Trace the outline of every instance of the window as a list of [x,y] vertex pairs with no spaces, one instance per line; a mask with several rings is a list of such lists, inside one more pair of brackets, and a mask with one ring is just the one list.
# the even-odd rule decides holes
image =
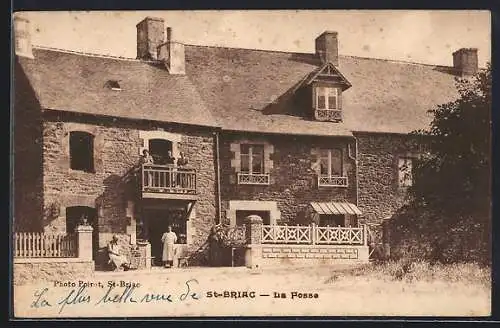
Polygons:
[[316,90],[316,108],[319,109],[336,110],[340,109],[339,104],[338,98],[339,96],[337,88],[317,87]]
[[264,166],[264,145],[258,145],[242,144],[240,149],[241,163],[241,173],[256,174],[261,174],[265,173]]
[[172,152],[173,148],[173,144],[171,141],[162,139],[150,139],[148,143],[149,152],[153,158],[155,164],[161,165],[170,164],[174,164],[170,162],[168,160],[169,156],[173,156]]
[[412,158],[406,157],[400,157],[398,160],[398,178],[399,186],[406,187],[411,186],[413,181],[413,167]]
[[321,149],[320,152],[320,175],[326,177],[341,177],[343,172],[342,163],[342,150],[338,149]]
[[76,170],[87,172],[94,172],[94,156],[93,152],[94,140],[94,136],[86,132],[76,131],[70,133],[70,165],[71,169]]

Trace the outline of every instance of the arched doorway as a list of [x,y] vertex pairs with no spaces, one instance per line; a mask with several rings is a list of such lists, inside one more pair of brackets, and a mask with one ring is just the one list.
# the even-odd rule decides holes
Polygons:
[[168,140],[162,139],[150,139],[149,142],[149,152],[153,158],[155,164],[162,165],[167,164],[166,159],[168,156],[168,151],[172,152],[172,142]]
[[78,225],[82,223],[82,222],[85,217],[88,223],[93,228],[92,237],[93,259],[96,260],[99,244],[98,235],[99,237],[98,227],[97,212],[95,208],[86,206],[74,206],[66,208],[66,233],[73,233]]

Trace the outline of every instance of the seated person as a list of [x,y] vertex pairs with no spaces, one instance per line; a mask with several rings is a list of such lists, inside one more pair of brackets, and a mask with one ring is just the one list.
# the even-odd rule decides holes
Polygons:
[[108,247],[108,250],[109,262],[114,264],[115,268],[115,271],[128,270],[130,269],[130,264],[126,257],[124,255],[120,255],[119,253],[118,238],[116,235],[113,235],[112,239],[109,243],[107,249]]

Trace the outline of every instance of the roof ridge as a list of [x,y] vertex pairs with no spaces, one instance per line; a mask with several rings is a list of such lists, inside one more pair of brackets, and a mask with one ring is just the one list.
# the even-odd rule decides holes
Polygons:
[[226,46],[212,45],[204,45],[194,44],[184,43],[185,46],[201,47],[210,48],[222,48],[227,49],[242,50],[246,50],[264,52],[269,52],[280,53],[291,54],[310,55],[314,55],[314,53],[306,52],[297,52],[280,50],[262,49],[251,48],[235,47]]
[[145,60],[127,57],[109,55],[94,53],[79,51],[52,47],[37,45],[33,45],[33,48],[37,49],[53,51],[64,53],[74,54],[81,55],[89,57],[104,58],[119,60],[137,62],[152,63],[156,63],[159,61],[151,60]]
[[395,63],[413,65],[423,66],[436,67],[451,68],[453,67],[448,65],[430,64],[426,63],[414,62],[397,59],[391,59],[372,57],[367,57],[351,55],[338,55],[341,57],[351,58],[358,59],[374,60],[378,61],[382,61],[391,63]]
[[[101,54],[59,48],[37,45],[33,45],[33,48],[60,52],[64,53],[75,54],[91,57],[104,58],[127,61],[149,63],[157,63],[157,60],[146,60],[127,57]],[[414,62],[402,60],[371,57],[367,57],[352,55],[347,55],[339,54],[339,57],[357,59],[381,61],[391,63],[421,66],[432,67],[453,68],[452,66],[446,65],[433,64]],[[193,47],[216,48],[239,50],[245,50],[262,52],[288,54],[309,55],[314,55],[314,53],[306,52],[299,52],[276,50],[235,47],[212,45],[207,45],[189,44],[185,43],[184,45]]]
[[[281,53],[288,54],[311,55],[315,54],[311,52],[299,52],[278,50],[249,48],[237,47],[210,45],[188,44],[186,42],[185,46],[201,47],[210,48],[219,48],[239,50],[246,50],[264,52]],[[349,55],[339,54],[339,57],[361,59],[374,60],[387,62],[392,63],[401,63],[406,64],[427,66],[434,67],[451,67],[453,66],[446,65],[432,64],[416,62],[407,61],[403,60],[382,58],[372,57],[366,57],[353,55]]]

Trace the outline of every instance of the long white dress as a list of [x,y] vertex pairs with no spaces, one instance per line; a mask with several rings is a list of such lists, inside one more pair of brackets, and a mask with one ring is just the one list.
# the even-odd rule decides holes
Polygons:
[[162,261],[173,261],[174,255],[174,245],[177,240],[177,235],[173,232],[165,232],[162,237],[163,247]]

